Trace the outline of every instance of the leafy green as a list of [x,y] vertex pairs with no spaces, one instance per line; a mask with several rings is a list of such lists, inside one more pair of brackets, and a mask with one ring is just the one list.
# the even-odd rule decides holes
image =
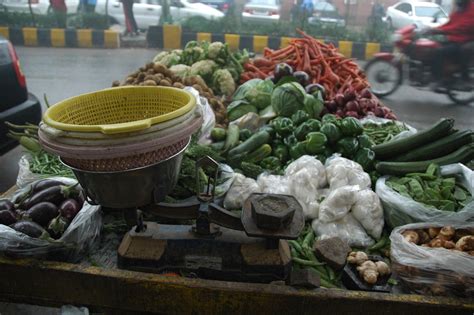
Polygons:
[[299,110],[305,108],[305,96],[307,95],[303,87],[298,83],[294,82],[290,82],[277,87],[274,90],[271,97],[271,103],[276,113],[281,116],[289,117]]

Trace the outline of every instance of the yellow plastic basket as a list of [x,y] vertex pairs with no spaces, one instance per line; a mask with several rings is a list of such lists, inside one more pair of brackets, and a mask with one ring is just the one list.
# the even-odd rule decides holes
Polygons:
[[44,114],[43,120],[47,125],[60,130],[82,132],[101,132],[105,134],[113,134],[143,130],[153,125],[171,120],[187,113],[195,108],[196,101],[193,95],[185,90],[168,87],[155,87],[127,86],[107,89],[70,98],[51,106]]

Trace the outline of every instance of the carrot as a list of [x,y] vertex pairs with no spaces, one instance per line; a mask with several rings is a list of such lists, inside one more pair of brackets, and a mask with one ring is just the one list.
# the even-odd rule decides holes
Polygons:
[[304,71],[308,73],[312,72],[311,71],[310,58],[309,53],[307,48],[305,47],[304,51],[303,70]]
[[253,64],[257,67],[259,68],[264,67],[273,67],[275,63],[272,61],[265,58],[256,58],[253,60]]

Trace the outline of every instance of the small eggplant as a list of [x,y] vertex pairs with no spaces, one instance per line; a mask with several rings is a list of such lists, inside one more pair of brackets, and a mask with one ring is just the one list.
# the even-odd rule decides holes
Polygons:
[[29,221],[19,221],[9,226],[13,229],[17,231],[25,234],[31,237],[38,238],[48,236],[50,235],[39,225],[33,222]]
[[31,189],[31,193],[33,194],[37,192],[54,186],[58,186],[63,185],[63,183],[57,180],[49,179],[43,179],[32,184]]
[[344,92],[344,102],[346,103],[355,99],[356,99],[357,96],[354,90],[351,88]]
[[8,226],[17,222],[17,220],[14,212],[9,210],[0,210],[0,224],[6,225]]
[[41,202],[51,202],[55,204],[59,204],[63,200],[68,197],[73,193],[74,189],[77,184],[69,186],[62,185],[49,187],[36,193],[26,200],[24,204],[24,208],[28,210],[33,206]]
[[7,199],[3,199],[5,200],[0,200],[0,210],[6,210],[13,211],[15,208],[14,203]]
[[275,66],[274,75],[275,80],[278,82],[282,77],[289,76],[293,75],[293,68],[289,65],[285,63],[280,63]]
[[79,211],[80,211],[81,207],[78,202],[74,199],[70,198],[62,202],[60,206],[59,205],[59,210],[62,216],[68,220],[70,222],[72,221]]
[[67,228],[68,224],[67,220],[60,215],[58,215],[58,216],[51,220],[48,226],[48,231],[53,238],[56,239],[60,238]]
[[321,92],[321,95],[324,100],[325,96],[325,87],[319,84],[315,83],[314,84],[310,84],[305,87],[306,93],[310,94],[314,96],[315,96],[316,93]]
[[334,99],[337,105],[341,107],[344,106],[345,102],[344,99],[344,95],[341,93],[339,93],[335,95]]
[[306,72],[302,71],[297,71],[293,73],[293,76],[297,81],[299,83],[304,87],[306,87],[310,82],[310,77]]
[[34,205],[29,210],[25,212],[25,216],[33,221],[38,224],[44,227],[54,218],[58,215],[59,211],[56,205],[50,202],[41,202]]

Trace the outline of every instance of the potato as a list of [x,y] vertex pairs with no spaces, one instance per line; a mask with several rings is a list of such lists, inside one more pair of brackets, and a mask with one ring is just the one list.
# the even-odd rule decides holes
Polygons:
[[116,80],[112,82],[112,87],[115,87],[120,86],[120,82],[117,80]]
[[161,80],[159,84],[162,86],[166,86],[170,87],[171,85],[171,83],[166,79],[162,79],[164,80]]
[[173,85],[173,87],[183,89],[185,87],[182,83],[178,82],[174,82]]
[[146,64],[146,68],[149,69],[153,69],[154,65],[154,63],[152,62],[150,62]]
[[148,86],[157,86],[157,83],[153,80],[145,80],[143,84],[143,85]]
[[140,81],[143,81],[146,75],[144,75],[146,74],[142,72],[138,75],[137,79]]
[[152,69],[149,69],[145,72],[149,75],[154,75],[155,73],[156,72]]
[[154,75],[151,75],[149,74],[145,76],[144,81],[151,80],[153,80],[154,82],[155,78]]

